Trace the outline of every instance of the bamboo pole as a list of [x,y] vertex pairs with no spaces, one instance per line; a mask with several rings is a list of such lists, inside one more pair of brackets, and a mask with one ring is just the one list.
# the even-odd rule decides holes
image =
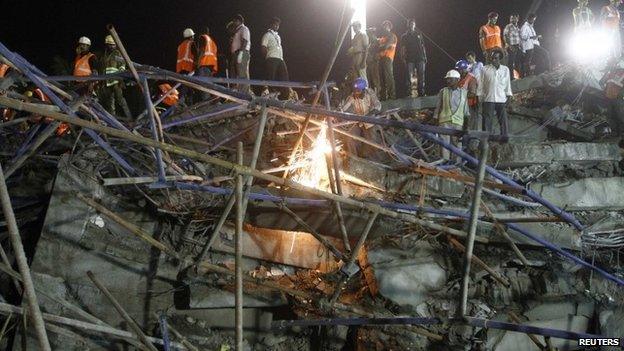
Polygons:
[[30,268],[25,254],[20,235],[15,216],[6,184],[4,174],[0,165],[0,200],[2,204],[2,208],[7,225],[10,240],[20,274],[22,274],[24,291],[29,310],[29,314],[32,321],[40,349],[44,351],[50,351],[51,349],[45,328],[45,324],[42,317],[30,272]]

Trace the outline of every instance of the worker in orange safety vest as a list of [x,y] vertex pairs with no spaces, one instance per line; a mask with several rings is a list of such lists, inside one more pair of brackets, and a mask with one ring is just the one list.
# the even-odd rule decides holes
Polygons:
[[381,100],[390,100],[396,98],[395,87],[395,83],[393,69],[393,64],[395,56],[397,43],[398,41],[397,37],[392,31],[393,25],[389,20],[385,20],[382,24],[383,30],[379,39],[380,53],[379,51],[380,61],[381,84],[380,95]]
[[498,20],[499,15],[495,12],[490,12],[488,15],[488,22],[484,25],[480,27],[479,34],[479,40],[481,49],[486,60],[490,57],[490,53],[494,50],[498,49],[502,50],[503,46],[500,27],[496,24]]
[[[197,76],[208,77],[215,75],[218,70],[218,61],[217,57],[218,53],[218,49],[216,43],[209,33],[210,33],[209,28],[206,28],[205,33],[199,37],[197,68]],[[209,99],[210,95],[209,93],[203,92],[201,95],[203,100]]]
[[[182,74],[190,74],[196,71],[197,46],[194,39],[195,33],[191,28],[186,28],[183,32],[184,39],[178,46],[177,51],[176,72]],[[192,91],[185,86],[181,86],[180,91],[183,101],[190,105],[193,103]]]
[[169,83],[162,83],[158,85],[159,91],[158,99],[164,97],[162,101],[165,106],[169,107],[173,106],[177,104],[179,100],[179,93],[177,89],[173,89]]
[[[89,38],[83,36],[79,38],[76,49],[76,57],[74,61],[74,66],[73,75],[77,77],[82,77],[94,75],[97,75],[96,64],[96,55],[90,52],[91,42]],[[94,83],[78,83],[79,88],[76,91],[81,95],[88,95],[93,93]]]

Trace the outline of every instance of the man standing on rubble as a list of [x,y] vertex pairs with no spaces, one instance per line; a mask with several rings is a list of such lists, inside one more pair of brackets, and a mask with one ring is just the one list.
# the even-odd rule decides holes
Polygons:
[[[79,38],[77,47],[76,48],[76,57],[74,63],[73,75],[77,77],[84,77],[98,74],[96,68],[97,67],[95,54],[90,52],[91,42],[89,38],[84,36]],[[78,83],[79,87],[76,91],[81,95],[91,95],[94,91],[94,84],[89,82],[85,82],[83,83]]]
[[369,47],[369,39],[366,33],[361,30],[362,24],[358,21],[354,21],[352,25],[354,36],[351,42],[351,46],[348,50],[348,53],[351,57],[351,77],[361,77],[367,80],[367,59]]
[[[272,81],[289,81],[289,75],[283,56],[283,50],[280,36],[278,32],[281,20],[275,16],[271,21],[270,27],[263,36],[261,42],[261,47],[263,55],[265,59],[266,75],[266,79]],[[288,99],[289,95],[289,88],[280,88],[280,99]],[[275,91],[272,87],[271,91]]]
[[[205,33],[200,36],[198,50],[197,75],[201,77],[211,77],[217,73],[218,69],[218,49],[216,43],[210,35],[210,30],[206,26]],[[204,101],[210,99],[210,94],[206,92],[202,92],[201,97]]]
[[367,31],[368,36],[370,45],[369,46],[366,65],[367,67],[367,76],[370,88],[374,90],[377,93],[379,93],[381,88],[381,84],[379,64],[380,64],[379,47],[379,39],[377,33],[377,29],[374,27],[370,27]]
[[[470,117],[467,90],[458,86],[461,76],[457,70],[449,70],[445,76],[446,86],[438,93],[438,102],[434,113],[434,117],[438,122],[439,126],[451,129],[462,130],[464,125],[464,121]],[[461,144],[458,136],[441,135],[441,138],[447,142],[461,148]],[[450,160],[450,151],[442,146],[441,151],[441,155],[443,159]]]
[[619,58],[621,55],[621,46],[620,21],[620,14],[618,8],[620,4],[621,0],[609,0],[609,4],[603,7],[601,11],[601,20],[603,27],[608,33],[610,37],[611,41],[611,50],[612,58],[620,59]]
[[[178,46],[177,50],[176,73],[187,75],[195,71],[197,52],[197,47],[194,40],[194,31],[190,28],[186,28],[183,32],[184,39]],[[192,91],[187,87],[183,85],[180,88],[181,98],[188,104],[192,104]]]
[[499,17],[498,13],[494,12],[490,12],[488,15],[488,22],[484,25],[480,27],[479,34],[479,40],[481,49],[485,58],[487,63],[487,58],[490,57],[490,53],[494,50],[502,50],[503,46],[501,35],[501,31],[500,27],[496,24]]
[[550,53],[540,45],[541,35],[537,35],[534,26],[536,18],[536,14],[529,14],[521,29],[520,33],[522,42],[522,50],[525,56],[524,69],[523,75],[527,76],[534,73],[534,58],[540,55],[543,66],[547,71],[551,69],[551,64]]
[[508,137],[508,125],[506,109],[507,104],[513,96],[511,88],[510,72],[508,68],[500,63],[504,53],[495,50],[491,52],[490,63],[483,67],[478,81],[477,96],[482,105],[483,117],[483,129],[489,133],[493,133],[493,120],[495,116],[499,123],[501,136]]
[[521,42],[520,29],[518,26],[519,18],[519,14],[514,14],[510,16],[510,22],[505,28],[503,33],[504,37],[505,46],[507,50],[508,56],[508,62],[512,75],[512,79],[514,79],[516,75],[515,73],[521,71],[522,61],[522,51],[520,47]]
[[383,30],[382,34],[379,40],[380,50],[379,54],[380,58],[380,67],[382,84],[380,92],[381,98],[383,100],[391,100],[396,98],[395,89],[395,83],[393,70],[393,66],[396,50],[398,40],[396,35],[392,31],[393,25],[389,20],[385,20],[382,24]]
[[578,5],[573,11],[573,15],[575,27],[575,31],[577,32],[589,29],[591,29],[594,19],[594,15],[591,9],[588,5],[589,0],[578,0]]
[[[102,101],[104,108],[113,115],[116,115],[116,107],[120,106],[126,118],[131,118],[132,116],[125,98],[123,94],[124,84],[122,80],[109,80],[105,82],[105,86],[101,88]],[[101,70],[107,74],[115,74],[126,70],[125,62],[121,54],[117,48],[115,41],[111,35],[107,35],[105,38],[105,49],[101,63]]]
[[407,80],[408,92],[412,90],[412,82],[417,81],[417,88],[418,96],[425,96],[425,71],[427,59],[423,36],[423,34],[416,27],[416,23],[415,19],[410,19],[408,22],[408,31],[403,34],[401,38],[401,57],[407,68]]
[[456,63],[455,68],[460,74],[460,79],[457,85],[461,88],[466,89],[467,93],[468,105],[470,112],[470,118],[465,120],[463,130],[481,130],[481,120],[478,113],[478,100],[477,96],[478,82],[476,77],[468,71],[469,63],[465,60],[461,60]]
[[624,135],[624,59],[620,59],[615,60],[611,60],[607,70],[600,82],[604,89],[605,96],[608,101],[608,121],[611,131],[611,135],[617,142],[621,142],[622,138]]
[[[230,53],[233,64],[232,66],[234,70],[232,77],[244,79],[249,79],[250,45],[250,30],[244,23],[244,19],[241,14],[237,14],[233,19],[234,27],[234,33],[231,44]],[[239,85],[239,90],[243,92],[250,93],[250,86],[246,84]]]
[[[381,104],[374,91],[368,87],[367,81],[362,76],[354,80],[352,93],[342,102],[339,108],[341,111],[353,113],[359,115],[367,115],[376,114],[381,111]],[[373,140],[380,139],[375,136],[375,131],[380,132],[378,127],[371,124],[360,123],[354,124],[349,132],[355,135],[363,137],[369,140]],[[349,138],[346,144],[347,149],[349,153],[362,157],[369,157],[374,150],[370,150],[365,146],[357,147],[357,141]]]

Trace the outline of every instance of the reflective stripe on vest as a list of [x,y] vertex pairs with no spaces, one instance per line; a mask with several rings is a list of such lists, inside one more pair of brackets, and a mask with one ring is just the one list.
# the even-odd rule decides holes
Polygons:
[[6,73],[10,67],[9,65],[5,64],[0,64],[0,78],[1,78],[5,77]]
[[502,44],[501,33],[500,27],[496,25],[492,27],[488,25],[483,25],[481,28],[484,33],[485,33],[484,44],[485,49],[488,50],[497,47],[502,48]]
[[179,93],[176,89],[172,89],[171,85],[167,84],[168,83],[164,83],[159,85],[159,89],[161,92],[160,96],[162,97],[164,95],[171,90],[172,90],[163,100],[163,103],[168,106],[171,106],[176,105],[179,99]]
[[[394,60],[396,50],[397,38],[395,34],[394,33],[390,33],[392,36],[394,43],[389,49],[386,49],[380,52],[380,56],[383,57],[388,57],[393,60]],[[382,37],[379,42],[381,47],[385,47],[387,40],[388,42],[388,37]]]
[[192,45],[193,41],[190,39],[186,39],[178,46],[177,53],[176,72],[179,73],[183,71],[191,72],[194,71],[194,63],[195,59],[194,54],[192,51]]
[[[105,74],[112,74],[117,73],[121,70],[115,67],[106,67],[105,70]],[[106,86],[111,86],[116,84],[120,82],[117,80],[109,80],[106,82]]]
[[463,126],[465,113],[466,113],[465,109],[467,108],[466,104],[467,96],[467,91],[461,88],[461,99],[456,111],[451,111],[451,90],[448,88],[443,88],[443,97],[442,108],[439,114],[439,124],[451,123],[456,125]]
[[89,62],[90,58],[96,56],[92,53],[88,53],[88,54],[76,58],[74,65],[74,68],[73,75],[81,77],[82,76],[89,76],[92,74],[92,70]]
[[33,89],[33,93],[35,93],[39,99],[40,100],[44,102],[50,102],[50,101],[46,95],[38,88],[34,90]]
[[199,62],[199,66],[214,66],[213,72],[218,70],[217,63],[217,48],[216,44],[212,38],[205,34],[201,36],[206,44],[203,48],[203,51],[200,57]]

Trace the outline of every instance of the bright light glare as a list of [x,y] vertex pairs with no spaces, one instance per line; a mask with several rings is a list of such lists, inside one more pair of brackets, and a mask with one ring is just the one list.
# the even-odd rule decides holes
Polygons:
[[[351,8],[355,10],[352,20],[352,22],[360,21],[362,28],[365,31],[367,27],[366,18],[367,8],[366,4],[367,0],[350,0],[350,4]],[[355,32],[351,31],[351,37],[353,38]]]
[[614,37],[610,32],[600,29],[590,29],[576,32],[568,43],[568,54],[576,61],[582,63],[586,63],[605,60],[609,57],[614,44]]
[[293,178],[294,181],[306,186],[324,190],[328,189],[328,181],[326,157],[331,151],[331,147],[327,139],[326,133],[327,125],[323,124],[317,137],[314,142],[311,149],[304,155],[306,166],[301,169]]

